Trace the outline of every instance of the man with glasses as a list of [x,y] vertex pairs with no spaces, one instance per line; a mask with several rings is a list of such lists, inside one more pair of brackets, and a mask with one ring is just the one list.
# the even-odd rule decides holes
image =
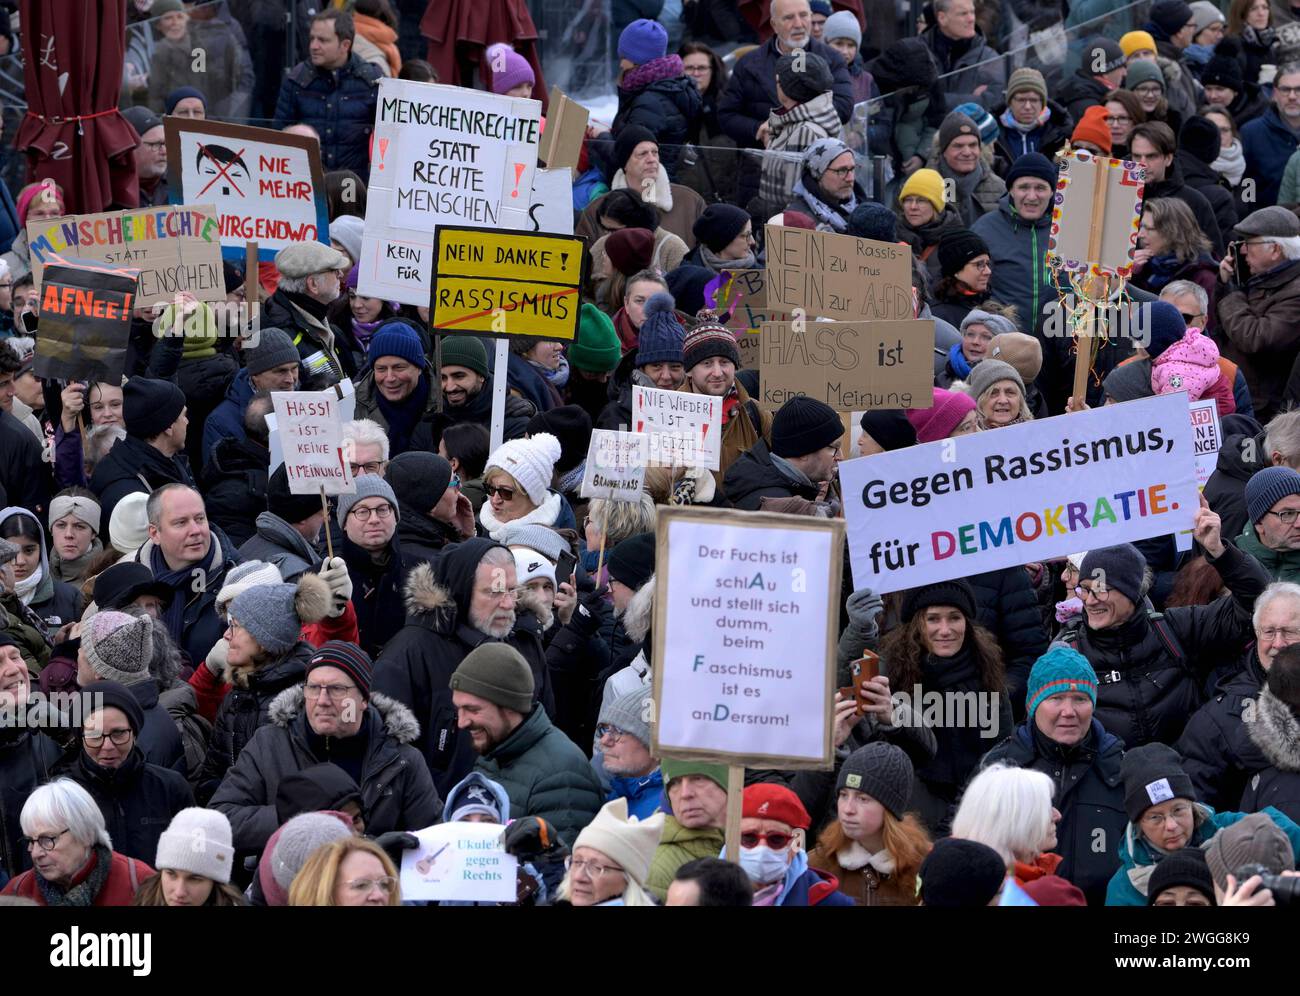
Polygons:
[[371,690],[373,665],[370,657],[355,644],[328,640],[307,660],[305,681],[280,697],[271,711],[270,722],[258,731],[225,777],[209,805],[229,817],[237,850],[260,852],[280,824],[276,809],[277,790],[283,780],[328,761],[346,770],[360,788],[366,832],[370,836],[424,828],[437,821],[443,808],[428,769],[414,744],[420,728],[415,716],[403,705]]
[[601,752],[604,770],[612,777],[607,801],[626,798],[629,816],[644,820],[659,811],[663,785],[659,762],[650,751],[651,737],[649,723],[651,713],[650,688],[646,686],[628,693],[604,705],[600,712],[596,729],[596,740]]
[[364,474],[355,479],[356,493],[338,496],[337,521],[344,534],[341,556],[346,562],[353,587],[353,603],[358,615],[359,644],[366,652],[377,656],[387,640],[402,626],[405,617],[401,589],[406,572],[400,545],[395,536],[400,517],[397,497],[385,479],[372,474]]
[[1273,84],[1273,106],[1265,113],[1241,127],[1242,150],[1246,161],[1246,179],[1255,181],[1257,205],[1275,204],[1287,162],[1300,144],[1300,63],[1292,62],[1279,68]]
[[[1227,255],[1220,264],[1215,306],[1217,319],[1216,334],[1223,355],[1243,368],[1259,421],[1265,422],[1289,406],[1292,374],[1300,348],[1294,331],[1300,323],[1300,219],[1286,207],[1274,206],[1255,211],[1238,223]],[[1295,78],[1300,85],[1300,70]]]
[[1222,253],[1224,246],[1224,236],[1219,227],[1214,209],[1204,194],[1185,183],[1180,164],[1174,160],[1179,145],[1172,129],[1163,122],[1150,121],[1134,128],[1130,138],[1130,159],[1146,168],[1145,198],[1175,198],[1186,204],[1195,218],[1197,225],[1210,241],[1215,254]]
[[1256,473],[1246,482],[1245,495],[1249,520],[1235,543],[1239,548],[1255,557],[1276,581],[1300,582],[1300,497],[1300,473],[1288,467],[1268,467]]
[[122,112],[122,116],[131,124],[139,138],[139,144],[135,147],[133,155],[139,184],[139,206],[143,208],[158,205],[166,205],[169,200],[169,190],[166,176],[168,163],[164,130],[161,118],[146,106],[137,105]]
[[1025,153],[1037,151],[1051,158],[1069,141],[1075,123],[1065,108],[1048,97],[1046,82],[1041,72],[1029,67],[1022,67],[1012,73],[1005,91],[1005,106],[994,114],[1000,122],[999,150],[1005,160],[1011,162]]

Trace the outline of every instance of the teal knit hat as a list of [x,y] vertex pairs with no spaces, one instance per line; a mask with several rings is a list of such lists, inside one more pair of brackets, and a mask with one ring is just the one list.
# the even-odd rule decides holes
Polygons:
[[1076,650],[1062,644],[1055,644],[1034,663],[1027,685],[1027,716],[1032,720],[1037,705],[1052,695],[1071,691],[1085,693],[1096,704],[1098,679],[1094,670],[1086,658]]
[[566,351],[569,362],[574,369],[594,373],[605,373],[614,371],[622,356],[621,345],[612,320],[595,306],[589,303],[581,305],[578,335]]
[[458,335],[442,338],[440,363],[443,367],[456,366],[467,368],[486,378],[489,374],[488,361],[486,349],[482,341],[472,336]]

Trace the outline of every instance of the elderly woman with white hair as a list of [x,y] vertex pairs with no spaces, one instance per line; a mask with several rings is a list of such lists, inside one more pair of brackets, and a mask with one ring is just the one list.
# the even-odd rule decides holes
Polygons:
[[982,842],[1000,854],[1009,872],[1021,886],[1054,873],[1063,858],[1051,852],[1057,845],[1056,827],[1062,815],[1053,805],[1052,778],[1043,772],[994,764],[981,772],[968,784],[952,824],[952,837]]
[[113,851],[102,813],[92,797],[74,781],[62,778],[36,788],[25,803],[19,818],[25,836],[21,842],[28,848],[34,867],[9,881],[0,894],[24,897],[42,906],[98,907],[131,905],[141,883],[155,872],[147,863]]
[[1025,384],[1019,372],[1010,364],[1000,359],[990,358],[981,361],[972,370],[968,381],[967,392],[976,400],[977,424],[980,430],[994,429],[1031,421],[1034,417],[1028,405]]
[[574,906],[652,906],[657,904],[644,887],[664,824],[664,815],[659,813],[640,821],[628,817],[627,798],[620,797],[605,804],[593,820],[576,838],[571,856],[566,862],[568,870],[559,887],[558,899]]

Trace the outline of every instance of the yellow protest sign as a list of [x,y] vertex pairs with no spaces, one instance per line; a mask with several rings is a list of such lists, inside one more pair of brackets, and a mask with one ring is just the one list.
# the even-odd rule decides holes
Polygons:
[[496,335],[526,335],[560,339],[574,339],[577,330],[584,263],[583,244],[580,237],[447,226],[438,227],[435,238],[435,262],[430,310],[432,327],[449,332],[475,332]]

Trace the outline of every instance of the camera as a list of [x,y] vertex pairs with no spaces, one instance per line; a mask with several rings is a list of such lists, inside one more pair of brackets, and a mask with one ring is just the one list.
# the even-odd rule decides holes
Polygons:
[[1258,875],[1261,879],[1260,889],[1271,890],[1276,906],[1288,906],[1300,903],[1300,877],[1286,877],[1274,874],[1263,865],[1256,863],[1242,866],[1234,873],[1239,884],[1254,876]]

